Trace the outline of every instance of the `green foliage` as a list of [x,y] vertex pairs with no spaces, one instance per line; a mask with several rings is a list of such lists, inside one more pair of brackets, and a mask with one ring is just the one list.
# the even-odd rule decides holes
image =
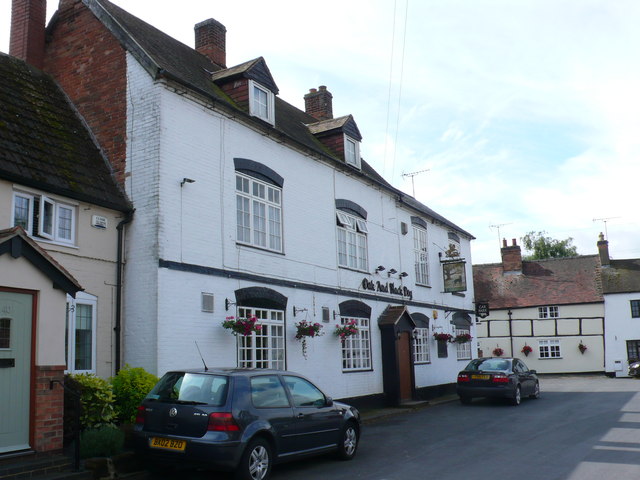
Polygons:
[[113,425],[115,418],[115,412],[113,407],[114,397],[111,385],[105,380],[100,378],[93,374],[85,373],[70,375],[80,390],[82,410],[80,417],[80,424],[82,429],[95,428],[108,425]]
[[123,449],[125,434],[121,430],[114,426],[105,425],[101,427],[88,429],[83,432],[80,437],[80,458],[103,457],[112,456],[121,453]]
[[520,239],[526,251],[532,252],[532,254],[524,257],[525,260],[538,260],[552,258],[560,258],[578,256],[577,247],[572,246],[573,238],[570,237],[564,240],[557,240],[547,236],[545,231],[536,232],[532,231]]
[[134,423],[138,407],[144,398],[158,381],[157,377],[142,368],[132,368],[126,364],[111,381],[115,398],[115,411],[119,421],[125,423]]

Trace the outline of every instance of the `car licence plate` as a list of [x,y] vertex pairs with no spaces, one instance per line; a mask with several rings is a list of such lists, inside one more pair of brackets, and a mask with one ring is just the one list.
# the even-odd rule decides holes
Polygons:
[[490,375],[471,375],[471,378],[477,380],[488,380],[490,377]]
[[184,451],[186,446],[186,441],[182,440],[178,440],[170,439],[159,437],[152,437],[150,446],[153,448],[165,449],[177,451]]

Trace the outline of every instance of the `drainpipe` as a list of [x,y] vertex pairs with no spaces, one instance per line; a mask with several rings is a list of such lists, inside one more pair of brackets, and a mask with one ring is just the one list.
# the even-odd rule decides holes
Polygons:
[[119,372],[120,368],[121,348],[122,300],[122,280],[123,258],[124,226],[132,221],[134,210],[133,210],[126,213],[124,219],[117,224],[117,261],[116,284],[116,300],[115,323],[114,329],[115,335],[115,375]]

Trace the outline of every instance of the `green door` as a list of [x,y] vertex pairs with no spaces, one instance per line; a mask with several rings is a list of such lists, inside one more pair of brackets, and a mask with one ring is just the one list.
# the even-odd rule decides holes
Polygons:
[[26,449],[30,448],[29,443],[30,380],[31,362],[32,299],[32,295],[0,291],[0,453]]

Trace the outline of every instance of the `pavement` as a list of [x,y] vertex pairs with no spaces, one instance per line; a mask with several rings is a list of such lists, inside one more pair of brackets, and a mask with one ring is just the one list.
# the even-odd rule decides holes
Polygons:
[[459,397],[455,394],[450,394],[423,401],[413,401],[404,403],[400,406],[375,409],[360,409],[362,423],[366,425],[367,424],[383,420],[398,415],[409,413],[416,410],[451,402],[457,401]]

